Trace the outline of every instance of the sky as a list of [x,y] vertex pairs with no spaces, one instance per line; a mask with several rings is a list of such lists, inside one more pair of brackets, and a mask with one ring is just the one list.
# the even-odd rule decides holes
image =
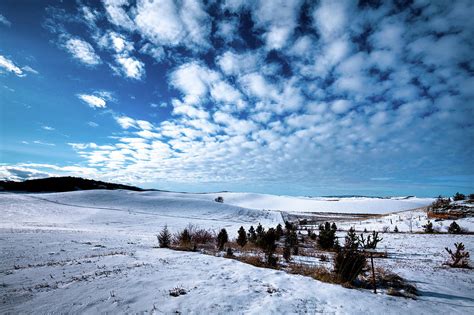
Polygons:
[[405,195],[432,196],[474,192],[474,18],[474,1],[369,1],[326,1],[281,0],[256,1],[142,0],[64,1],[0,0],[0,178],[14,180],[69,175],[176,191],[243,191],[292,195],[366,195],[389,196]]

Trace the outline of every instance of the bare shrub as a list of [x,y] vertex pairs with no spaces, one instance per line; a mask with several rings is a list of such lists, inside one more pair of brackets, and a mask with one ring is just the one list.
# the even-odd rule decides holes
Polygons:
[[455,243],[455,252],[454,252],[450,249],[446,247],[445,250],[449,253],[451,260],[452,261],[446,264],[454,268],[470,268],[468,264],[468,261],[470,256],[469,252],[465,251],[465,248],[463,243]]
[[187,292],[184,288],[180,287],[176,287],[169,290],[169,295],[174,297],[178,297],[178,296],[187,294]]

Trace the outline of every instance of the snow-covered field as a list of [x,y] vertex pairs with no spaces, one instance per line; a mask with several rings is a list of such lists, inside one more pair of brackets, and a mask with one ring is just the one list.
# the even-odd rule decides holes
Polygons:
[[[280,210],[288,212],[321,212],[378,214],[413,209],[427,206],[433,202],[433,198],[402,197],[382,198],[358,197],[329,198],[321,197],[306,197],[280,196],[264,194],[223,192],[221,193],[197,194],[178,194],[181,196],[186,196],[190,198],[198,198],[206,200],[213,200],[218,196],[222,196],[226,204],[238,206],[253,209],[261,209]],[[162,193],[165,194],[177,195],[177,193]]]
[[[473,271],[447,268],[441,264],[448,258],[443,248],[461,240],[471,252],[474,247],[474,237],[469,235],[438,235],[385,233],[379,247],[388,251],[389,259],[376,259],[376,265],[392,270],[416,284],[422,295],[416,300],[371,293],[367,290],[350,289],[279,271],[254,267],[234,260],[194,253],[158,249],[155,235],[165,223],[174,230],[184,228],[189,222],[211,230],[226,227],[232,235],[240,225],[275,225],[281,222],[280,212],[252,210],[232,205],[231,197],[224,195],[225,204],[214,203],[212,195],[182,194],[157,192],[91,191],[50,194],[0,194],[0,209],[2,216],[0,223],[0,313],[138,313],[203,313],[207,314],[250,313],[267,314],[316,313],[353,314],[397,314],[401,312],[417,314],[468,314],[474,312]],[[184,288],[188,294],[177,297],[169,296],[169,290],[176,287]]]

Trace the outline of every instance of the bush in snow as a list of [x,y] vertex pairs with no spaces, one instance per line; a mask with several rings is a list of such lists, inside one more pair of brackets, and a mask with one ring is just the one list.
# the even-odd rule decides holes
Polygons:
[[394,232],[397,233],[399,232],[399,230],[397,226],[394,227]]
[[458,192],[453,196],[453,200],[456,201],[465,200],[466,198],[467,197],[463,194]]
[[291,248],[289,244],[285,243],[285,245],[283,249],[283,258],[284,258],[286,262],[290,262],[291,258]]
[[460,226],[454,221],[453,221],[448,228],[448,233],[453,234],[461,234],[462,232],[462,230]]
[[431,221],[428,221],[427,224],[422,226],[424,228],[424,232],[427,233],[434,233],[433,225]]
[[362,271],[366,264],[366,259],[364,255],[358,249],[359,244],[359,240],[355,236],[355,232],[350,230],[348,233],[344,247],[335,255],[334,260],[334,271],[338,277],[340,281],[350,283],[354,281]]
[[469,252],[465,251],[465,247],[464,247],[463,243],[456,243],[454,244],[456,249],[454,253],[453,253],[451,249],[445,248],[445,249],[449,254],[452,260],[448,265],[454,268],[469,268],[468,262],[469,256]]
[[321,249],[330,249],[334,248],[336,237],[335,235],[336,231],[336,227],[334,223],[332,227],[328,221],[324,225],[320,224],[319,231],[318,244]]
[[225,202],[224,201],[223,197],[219,196],[216,198],[215,197],[215,202],[221,203]]
[[238,231],[238,234],[237,243],[239,246],[244,247],[246,245],[247,241],[247,235],[245,230],[242,225]]
[[233,251],[232,248],[228,247],[226,253],[225,257],[230,258],[234,257]]
[[274,256],[275,251],[277,246],[276,243],[276,232],[274,228],[270,228],[266,233],[263,233],[261,240],[260,246],[263,250],[265,254],[266,258],[267,265],[271,267],[275,267],[277,265],[278,259],[278,258]]
[[169,248],[169,247],[171,243],[171,235],[167,227],[167,225],[165,225],[161,232],[157,236],[159,242],[159,246],[162,248]]
[[360,234],[360,237],[358,237],[358,241],[360,246],[365,249],[376,249],[378,243],[383,240],[383,238],[379,238],[378,233],[378,232],[373,231],[372,235],[369,234],[369,235],[366,240],[363,234]]
[[191,236],[188,229],[186,227],[182,232],[178,234],[178,242],[181,247],[190,247],[191,245]]
[[219,233],[217,237],[217,242],[218,248],[221,252],[223,250],[225,245],[228,241],[228,235],[227,231],[223,228]]

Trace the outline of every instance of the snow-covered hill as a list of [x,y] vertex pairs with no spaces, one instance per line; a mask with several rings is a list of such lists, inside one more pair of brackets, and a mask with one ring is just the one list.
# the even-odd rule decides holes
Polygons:
[[41,194],[20,194],[4,193],[0,194],[0,206],[4,220],[0,221],[0,226],[18,226],[35,228],[42,227],[56,227],[80,229],[82,227],[88,230],[95,228],[115,229],[119,228],[124,231],[128,229],[138,229],[145,232],[158,231],[166,224],[172,230],[182,229],[190,223],[206,228],[213,229],[228,228],[231,233],[235,231],[242,225],[247,227],[258,222],[265,226],[274,226],[279,223],[283,223],[280,213],[271,211],[262,211],[224,204],[186,194],[173,194],[158,192],[137,192],[125,190],[89,190],[82,191]]
[[161,194],[166,195],[179,196],[183,198],[188,198],[209,200],[213,200],[218,196],[222,196],[226,204],[234,205],[251,209],[259,209],[280,210],[290,212],[326,212],[349,213],[356,213],[379,214],[412,209],[423,207],[430,204],[435,200],[431,198],[403,197],[382,198],[360,197],[344,197],[338,198],[281,196],[264,194],[248,193],[235,193],[231,192],[213,193],[197,194],[185,193],[172,193],[162,192]]

